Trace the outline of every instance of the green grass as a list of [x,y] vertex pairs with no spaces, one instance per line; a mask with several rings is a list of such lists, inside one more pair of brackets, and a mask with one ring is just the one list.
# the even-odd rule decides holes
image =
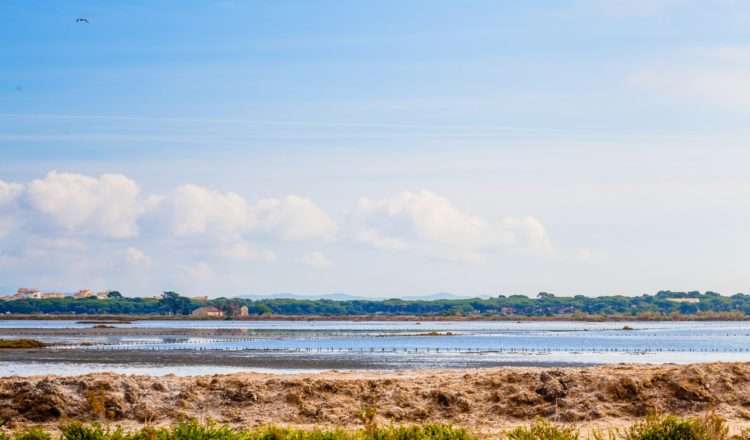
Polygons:
[[625,431],[622,436],[623,440],[730,440],[729,431],[725,421],[721,417],[711,414],[705,417],[695,418],[681,418],[674,416],[650,417],[641,422],[635,424]]
[[539,419],[531,425],[527,427],[519,427],[508,432],[506,436],[508,440],[579,440],[579,433],[574,427],[556,425],[542,419]]
[[14,440],[51,440],[52,436],[49,433],[38,427],[33,427],[21,431],[16,433],[11,437],[7,438]]
[[[170,427],[145,427],[139,430],[127,432],[121,429],[109,429],[97,424],[89,425],[73,423],[62,426],[59,440],[478,440],[475,436],[470,435],[466,430],[441,424],[431,424],[408,426],[369,427],[357,430],[329,429],[304,430],[271,426],[242,430],[235,429],[227,426],[210,423],[199,423],[195,421],[189,421],[176,424]],[[15,437],[10,440],[51,440],[42,438],[15,439]]]
[[[89,425],[76,422],[63,425],[59,428],[60,434],[54,436],[40,428],[33,427],[10,434],[0,433],[0,440],[482,440],[484,436],[474,434],[464,429],[445,424],[435,424],[378,426],[366,411],[360,417],[365,427],[358,429],[320,429],[306,430],[273,426],[244,429],[238,429],[224,425],[191,421],[181,422],[168,427],[144,427],[138,430],[130,431],[93,424]],[[750,440],[750,432],[744,431],[736,436],[731,436],[725,420],[713,414],[702,417],[684,418],[673,416],[652,416],[635,423],[627,428],[592,432],[585,440]],[[580,440],[584,439],[576,428],[570,425],[561,425],[539,419],[531,424],[490,436],[491,439],[510,440]]]

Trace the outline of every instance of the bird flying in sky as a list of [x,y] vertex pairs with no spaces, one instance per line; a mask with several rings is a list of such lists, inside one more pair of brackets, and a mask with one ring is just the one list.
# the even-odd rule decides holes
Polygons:
[[90,21],[86,18],[77,18],[76,21],[76,23],[84,23],[88,24],[89,22]]

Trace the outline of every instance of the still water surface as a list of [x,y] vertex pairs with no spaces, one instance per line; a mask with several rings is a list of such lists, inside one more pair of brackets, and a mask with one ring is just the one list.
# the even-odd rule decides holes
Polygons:
[[[72,321],[0,321],[0,334],[11,334],[14,329],[34,329],[41,332],[38,338],[59,345],[51,350],[77,352],[137,351],[148,360],[148,352],[163,354],[178,351],[204,353],[220,359],[222,354],[260,358],[266,353],[293,358],[316,357],[322,359],[365,360],[372,368],[385,369],[425,367],[434,368],[523,364],[556,365],[630,362],[641,363],[679,363],[725,361],[750,361],[750,322],[634,322],[596,323],[557,321],[541,322],[480,321],[370,322],[340,321],[140,321],[115,326],[134,329],[133,334],[95,335],[85,331],[93,325]],[[238,365],[168,366],[140,362],[137,366],[124,364],[114,365],[76,364],[74,354],[71,361],[55,368],[59,371],[71,373],[108,370],[155,374],[170,372],[177,374],[202,374],[243,370]],[[21,374],[30,371],[48,371],[53,365],[7,361],[5,357],[0,364],[0,375]],[[286,368],[262,370],[282,372],[296,371]],[[81,329],[80,336],[69,331]],[[202,330],[198,336],[188,331]],[[68,332],[63,335],[54,333],[61,330]],[[179,336],[180,330],[186,330],[186,335]]]

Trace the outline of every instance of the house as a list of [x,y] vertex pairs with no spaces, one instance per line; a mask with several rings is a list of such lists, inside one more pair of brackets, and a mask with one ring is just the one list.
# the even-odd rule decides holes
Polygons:
[[220,318],[224,316],[224,312],[217,308],[213,306],[203,306],[205,307],[200,307],[194,310],[191,314],[191,316],[203,318]]
[[207,302],[208,300],[208,296],[194,296],[190,298],[197,302]]
[[91,290],[87,289],[82,289],[77,292],[72,296],[77,299],[81,299],[85,298],[96,297],[96,295]]
[[696,304],[700,303],[700,299],[698,298],[667,298],[668,301],[678,303],[685,303]]
[[240,307],[240,311],[238,317],[242,318],[246,318],[249,317],[249,310],[247,306],[244,305]]
[[39,299],[42,297],[42,293],[38,289],[28,288],[19,288],[16,294],[11,299]]
[[65,297],[65,293],[55,292],[44,292],[46,293],[42,293],[41,299],[61,299]]

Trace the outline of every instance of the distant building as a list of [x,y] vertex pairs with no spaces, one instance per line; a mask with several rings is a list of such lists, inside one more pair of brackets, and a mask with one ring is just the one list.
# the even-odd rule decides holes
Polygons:
[[208,300],[208,296],[192,296],[191,299],[198,302],[207,302]]
[[11,299],[42,299],[42,292],[37,289],[25,288],[19,288],[16,294]]
[[696,304],[700,303],[700,299],[698,298],[667,298],[668,301],[678,303],[687,303]]
[[191,316],[205,318],[220,318],[224,316],[224,312],[217,308],[213,306],[203,306],[205,307],[200,307],[194,310],[191,314]]
[[42,293],[42,299],[61,299],[65,297],[65,293],[55,292],[44,292],[46,293]]
[[80,290],[73,295],[75,299],[81,299],[93,297],[97,297],[95,293],[88,289],[82,289],[84,290]]
[[249,317],[249,310],[247,306],[244,305],[240,307],[240,311],[238,316],[241,318],[244,318]]
[[98,299],[103,299],[105,300],[109,298],[109,291],[100,291],[102,292],[98,292],[93,295],[94,296]]

